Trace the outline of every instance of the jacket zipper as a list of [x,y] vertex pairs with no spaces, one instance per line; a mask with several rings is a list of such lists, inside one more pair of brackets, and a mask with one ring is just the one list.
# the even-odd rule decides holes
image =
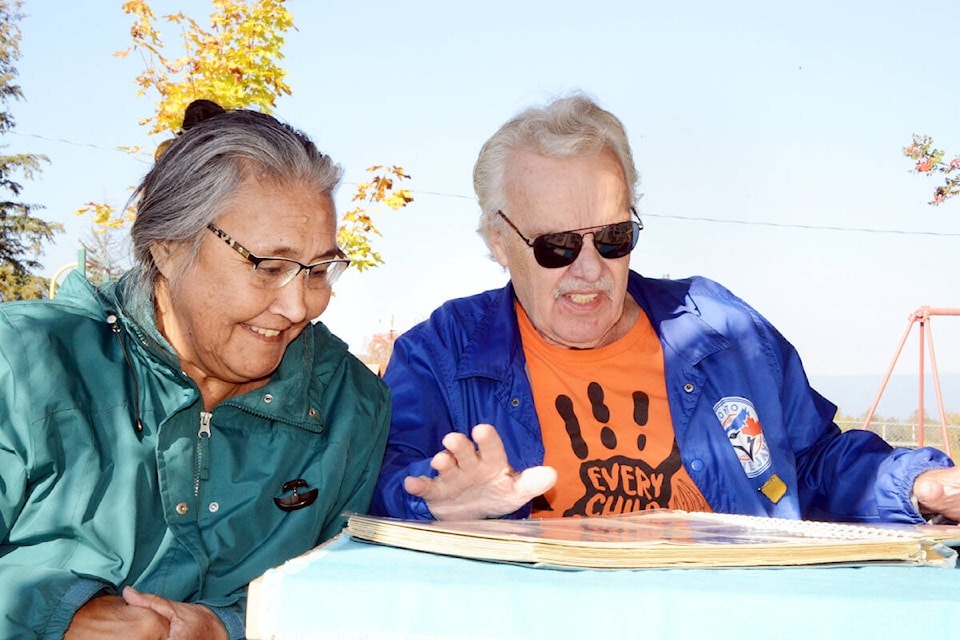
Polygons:
[[212,413],[204,411],[200,411],[200,426],[197,435],[198,440],[196,449],[195,460],[194,493],[195,500],[199,503],[199,491],[201,481],[208,479],[209,473],[209,465],[208,461],[209,453],[209,439],[211,435],[210,423],[212,418]]
[[135,420],[134,425],[134,430],[138,435],[142,433],[143,427],[140,416],[139,399],[139,389],[137,377],[125,345],[121,335],[121,330],[117,316],[112,312],[107,315],[106,320],[112,331],[116,337],[127,365],[129,371],[133,386],[134,416]]

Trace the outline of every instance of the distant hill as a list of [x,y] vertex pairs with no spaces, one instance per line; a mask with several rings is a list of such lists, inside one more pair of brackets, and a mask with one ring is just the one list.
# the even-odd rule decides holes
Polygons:
[[[831,375],[823,376],[809,375],[811,384],[817,391],[839,407],[841,412],[847,415],[860,416],[870,409],[883,380],[883,374],[873,375]],[[882,396],[875,415],[905,420],[918,408],[919,400],[918,379],[916,375],[899,374],[891,376]],[[960,412],[960,373],[940,373],[940,383],[945,412]],[[938,412],[933,378],[929,373],[925,380],[924,408],[927,415],[937,419]]]

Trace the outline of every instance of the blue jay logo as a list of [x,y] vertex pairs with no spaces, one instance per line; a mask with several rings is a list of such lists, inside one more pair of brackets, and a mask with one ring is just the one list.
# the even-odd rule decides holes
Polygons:
[[761,474],[771,466],[771,457],[756,410],[750,401],[741,397],[724,397],[712,407],[747,476],[752,478]]

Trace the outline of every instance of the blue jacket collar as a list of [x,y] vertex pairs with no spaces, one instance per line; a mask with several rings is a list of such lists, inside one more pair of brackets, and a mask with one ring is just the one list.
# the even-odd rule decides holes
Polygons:
[[664,346],[673,350],[682,361],[691,366],[696,365],[707,356],[730,347],[729,341],[706,321],[689,293],[693,280],[648,279],[631,270],[628,283],[628,291],[637,301],[646,314]]
[[508,372],[515,356],[523,357],[518,324],[514,306],[515,294],[511,281],[501,289],[488,292],[492,299],[491,304],[484,305],[478,322],[458,365],[456,378],[484,377],[502,381],[508,379]]
[[[649,279],[631,270],[628,282],[628,291],[643,309],[664,345],[672,350],[689,365],[695,365],[708,356],[730,346],[728,341],[702,318],[700,311],[689,296],[690,280]],[[515,293],[511,282],[501,289],[488,292],[483,298],[489,303],[483,306],[467,346],[459,361],[456,373],[457,379],[483,377],[502,381],[508,379],[510,367],[518,358],[524,362],[515,307]]]

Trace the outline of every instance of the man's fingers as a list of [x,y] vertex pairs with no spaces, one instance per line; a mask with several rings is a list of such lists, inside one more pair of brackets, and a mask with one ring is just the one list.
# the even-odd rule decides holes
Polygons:
[[403,480],[404,490],[413,495],[426,499],[432,485],[432,481],[430,479],[423,476],[408,476]]
[[488,424],[477,424],[472,431],[472,436],[478,447],[479,451],[479,457],[482,464],[487,467],[499,470],[509,467],[509,463],[502,440],[494,427]]
[[941,469],[927,471],[920,474],[914,484],[914,493],[922,507],[927,510],[940,514],[952,520],[960,520],[960,467],[949,467]]
[[520,505],[524,504],[530,500],[544,493],[554,486],[557,480],[557,472],[553,467],[545,466],[527,468],[516,477],[514,488],[518,498],[522,497]]
[[404,480],[404,490],[411,494],[421,498],[429,503],[434,501],[452,498],[451,493],[455,491],[455,486],[441,482],[436,478],[432,478],[424,476],[407,476]]
[[407,476],[404,480],[404,489],[407,493],[422,498],[437,519],[468,519],[500,516],[514,511],[528,501],[550,489],[556,483],[557,475],[553,468],[542,466],[528,469],[521,473],[515,473],[510,465],[501,439],[495,428],[488,424],[478,424],[471,430],[472,440],[462,433],[452,432],[443,437],[442,444],[445,448],[431,459],[430,466],[438,473],[435,478],[423,476]]
[[441,473],[446,472],[456,468],[458,465],[458,460],[453,453],[447,450],[443,450],[434,455],[430,463],[430,467]]
[[499,472],[510,467],[502,441],[494,427],[487,424],[475,425],[471,433],[473,440],[458,432],[448,433],[441,442],[446,449],[435,455],[431,462],[431,467],[440,472],[450,471],[457,468],[469,474],[475,472],[481,464],[485,471]]
[[914,488],[914,492],[920,502],[924,504],[928,504],[935,503],[942,495],[941,484],[933,480],[928,480],[921,477],[915,484]]
[[479,462],[476,446],[472,440],[463,434],[456,432],[448,433],[441,442],[449,454],[455,458],[456,466],[468,473],[474,470],[478,466]]

